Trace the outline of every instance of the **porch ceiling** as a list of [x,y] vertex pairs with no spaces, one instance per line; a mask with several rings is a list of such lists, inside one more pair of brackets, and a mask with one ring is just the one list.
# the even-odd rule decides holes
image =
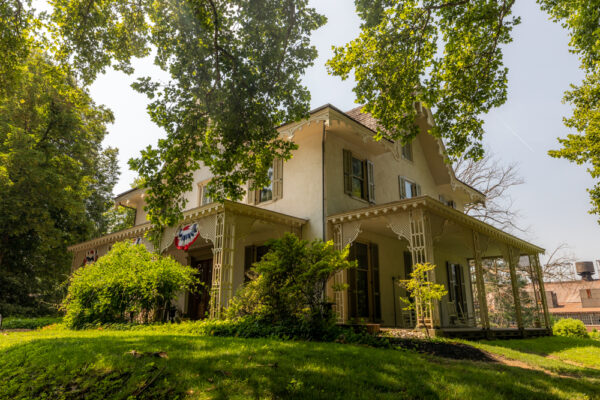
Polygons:
[[388,215],[405,212],[411,209],[423,208],[435,214],[448,219],[463,226],[468,227],[478,232],[531,253],[545,253],[544,249],[514,236],[483,222],[445,205],[429,196],[421,196],[415,198],[405,199],[380,205],[371,206],[347,212],[332,215],[327,217],[329,223],[334,224],[360,220],[365,221]]
[[[224,203],[213,203],[200,207],[185,211],[180,225],[192,222],[204,217],[224,212],[255,218],[262,221],[298,228],[304,225],[308,220],[277,212],[241,203],[226,200]],[[111,243],[130,238],[142,236],[151,228],[151,223],[145,223],[140,225],[87,241],[73,245],[68,247],[67,250],[73,252],[84,250],[100,245]]]

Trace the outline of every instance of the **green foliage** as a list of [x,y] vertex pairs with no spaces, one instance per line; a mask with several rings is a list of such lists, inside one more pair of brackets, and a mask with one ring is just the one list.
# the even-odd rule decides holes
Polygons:
[[59,288],[60,283],[66,280],[72,260],[66,249],[67,245],[86,240],[107,232],[101,216],[110,206],[113,187],[118,175],[116,149],[102,149],[102,141],[106,134],[106,125],[114,119],[110,111],[94,103],[87,92],[79,87],[67,72],[53,63],[45,53],[33,50],[21,66],[20,78],[13,81],[10,90],[0,91],[0,288],[0,311],[3,315],[44,314],[50,311],[53,304],[57,304],[64,295]]
[[106,234],[120,231],[135,226],[136,209],[122,206],[118,206],[110,209],[103,214],[103,219],[106,224]]
[[147,251],[144,245],[134,245],[127,242],[115,243],[111,250],[96,262],[81,268],[74,272],[71,278],[67,296],[62,304],[66,312],[64,320],[70,328],[81,328],[85,324],[122,322],[140,319],[147,322],[151,318],[158,320],[163,318],[171,302],[179,292],[191,290],[195,282],[195,271],[191,267],[182,265],[170,258],[157,255]]
[[62,321],[62,317],[48,317],[30,318],[10,317],[2,320],[2,329],[36,329],[59,323]]
[[448,293],[443,284],[438,284],[429,280],[429,272],[435,269],[436,265],[429,263],[423,264],[415,264],[408,280],[399,280],[398,284],[406,289],[407,292],[414,301],[404,298],[400,298],[405,304],[404,310],[410,310],[414,309],[420,322],[421,326],[425,327],[427,335],[429,335],[426,318],[432,311],[433,302],[439,301]]
[[359,36],[343,47],[334,47],[334,57],[327,63],[330,73],[347,79],[353,70],[356,82],[355,93],[359,103],[366,104],[365,111],[371,113],[379,122],[378,137],[411,142],[419,131],[415,123],[420,111],[416,104],[420,103],[434,111],[436,124],[431,133],[446,140],[449,154],[456,157],[466,152],[469,158],[480,158],[482,153],[483,122],[480,115],[505,103],[507,95],[507,70],[503,65],[501,46],[511,42],[510,32],[520,19],[511,15],[514,0],[504,1],[477,0],[473,1],[418,0],[354,0],[363,23]]
[[553,326],[553,334],[558,336],[569,337],[581,338],[585,338],[589,337],[585,326],[581,320],[567,318],[558,320]]
[[275,325],[279,324],[306,332],[308,337],[318,338],[334,324],[334,317],[326,297],[327,282],[335,273],[355,266],[355,263],[347,261],[348,249],[341,251],[335,249],[332,241],[326,242],[315,240],[310,243],[291,234],[286,234],[283,238],[268,242],[269,251],[260,262],[254,264],[253,272],[258,276],[242,288],[236,295],[226,313],[228,317],[234,319],[248,315]]
[[209,187],[213,199],[239,199],[244,193],[244,185],[250,181],[255,188],[267,185],[269,168],[275,157],[289,159],[295,146],[291,141],[280,139],[276,127],[283,123],[299,120],[308,116],[310,94],[301,83],[301,77],[317,56],[316,49],[310,43],[310,33],[325,23],[325,18],[308,5],[308,0],[289,0],[129,1],[113,0],[96,2],[92,8],[87,0],[55,0],[51,28],[59,42],[58,58],[72,61],[84,80],[91,81],[97,73],[112,64],[127,72],[131,71],[131,57],[149,54],[150,44],[156,48],[155,63],[170,75],[172,81],[161,84],[149,77],[141,78],[132,86],[152,100],[148,108],[151,119],[166,131],[167,137],[159,141],[157,148],[147,147],[138,158],[130,161],[130,166],[138,172],[147,186],[148,217],[155,227],[151,235],[154,242],[158,241],[163,226],[172,225],[179,221],[186,201],[182,193],[192,189],[194,170],[201,165],[208,167],[214,176]]

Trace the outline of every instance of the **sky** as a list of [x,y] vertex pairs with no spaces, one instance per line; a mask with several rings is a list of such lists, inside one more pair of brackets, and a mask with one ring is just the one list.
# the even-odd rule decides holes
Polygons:
[[[533,1],[521,0],[516,3],[515,14],[522,16],[522,23],[513,30],[514,41],[504,48],[505,65],[509,68],[508,102],[485,116],[485,144],[504,164],[517,163],[521,175],[525,183],[512,189],[511,194],[515,206],[524,218],[519,225],[529,227],[527,231],[519,236],[551,251],[562,243],[567,243],[578,260],[600,260],[600,227],[598,217],[587,213],[591,207],[586,189],[595,184],[584,167],[547,156],[547,150],[558,148],[557,137],[565,137],[569,132],[561,120],[570,113],[569,105],[562,104],[563,94],[570,84],[580,82],[582,77],[577,58],[568,52],[568,35],[559,25],[551,22]],[[94,101],[112,108],[116,122],[110,126],[104,145],[118,148],[121,176],[114,193],[119,193],[129,189],[135,175],[128,167],[127,160],[139,156],[139,151],[149,145],[154,145],[165,133],[152,123],[146,113],[147,98],[133,90],[129,85],[139,76],[151,76],[155,79],[166,81],[168,77],[147,58],[135,61],[136,72],[131,77],[120,72],[110,71],[98,78],[90,89]],[[328,17],[328,23],[313,34],[312,41],[319,51],[319,57],[302,79],[312,93],[311,108],[330,103],[343,110],[348,110],[356,106],[352,80],[342,81],[337,77],[329,76],[324,64],[332,54],[331,46],[344,44],[358,35],[360,23],[351,0],[312,0],[312,6]]]

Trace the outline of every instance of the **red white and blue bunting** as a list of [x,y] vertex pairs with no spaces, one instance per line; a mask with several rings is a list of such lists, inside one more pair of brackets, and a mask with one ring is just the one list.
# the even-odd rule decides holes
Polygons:
[[195,241],[199,236],[199,232],[197,224],[191,224],[193,225],[188,225],[180,229],[177,233],[174,240],[175,246],[179,249],[186,251]]
[[84,260],[84,264],[90,264],[94,263],[97,259],[97,252],[95,249],[91,249],[86,252],[86,255]]

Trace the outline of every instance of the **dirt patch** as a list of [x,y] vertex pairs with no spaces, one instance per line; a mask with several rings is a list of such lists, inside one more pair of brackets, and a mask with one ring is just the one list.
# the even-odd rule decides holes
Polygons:
[[482,350],[466,344],[438,341],[432,341],[416,339],[400,338],[388,338],[393,345],[406,349],[414,350],[420,353],[429,354],[434,356],[460,360],[480,361],[487,362],[493,362],[497,361],[486,352]]

